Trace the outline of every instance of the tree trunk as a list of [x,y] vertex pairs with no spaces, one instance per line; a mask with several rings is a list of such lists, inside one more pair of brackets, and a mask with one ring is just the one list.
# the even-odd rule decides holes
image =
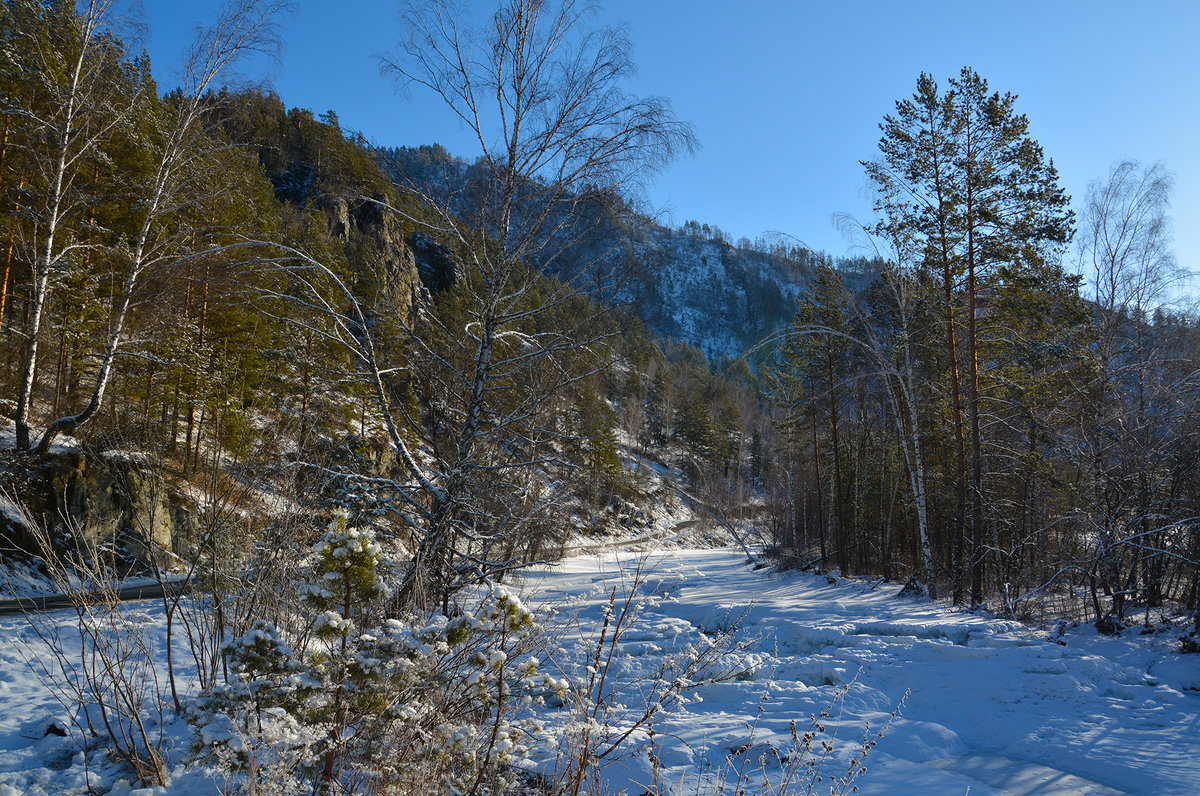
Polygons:
[[815,472],[817,524],[822,569],[827,566],[826,524],[824,515],[823,496],[823,490],[820,466],[819,443],[816,402],[814,391],[813,401],[810,407],[813,447],[813,463]]
[[838,563],[843,575],[849,575],[849,553],[845,527],[843,482],[840,452],[840,444],[837,407],[833,365],[832,345],[827,336],[826,361],[830,392],[831,430],[834,458],[834,498],[835,518],[837,523],[836,534],[838,549]]
[[[904,380],[901,384],[902,399],[909,418],[912,458],[910,470],[910,476],[918,517],[918,526],[925,581],[931,599],[936,599],[937,592],[933,574],[933,565],[928,523],[926,479],[915,390],[915,377],[906,333],[905,332],[904,351]],[[900,425],[903,434],[904,420],[901,416]],[[909,447],[905,446],[906,458]]]
[[[14,208],[10,220],[3,275],[0,281],[0,331],[4,328],[5,317],[8,306],[9,286],[11,277],[16,236],[17,220],[21,209],[19,205]],[[18,194],[24,186],[25,178],[23,174],[19,177]]]
[[970,367],[969,390],[969,411],[971,431],[971,477],[970,504],[972,539],[971,572],[971,604],[973,608],[983,603],[984,550],[982,508],[982,473],[979,404],[979,375],[977,321],[978,312],[976,246],[975,242],[974,173],[971,148],[972,140],[969,134],[967,140],[968,149],[966,154],[967,217],[968,319],[968,355]]

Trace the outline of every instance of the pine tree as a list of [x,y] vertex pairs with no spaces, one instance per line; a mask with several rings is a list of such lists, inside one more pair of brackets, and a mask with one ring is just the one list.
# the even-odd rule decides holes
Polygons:
[[[897,113],[882,124],[881,160],[863,164],[880,193],[875,209],[882,216],[877,229],[889,237],[911,235],[920,240],[927,263],[943,277],[954,431],[958,452],[959,504],[969,500],[972,551],[970,562],[972,604],[983,600],[985,468],[981,416],[980,320],[984,312],[982,293],[991,293],[1000,269],[1037,269],[1056,260],[1073,232],[1073,217],[1053,164],[1029,135],[1029,119],[1015,112],[1015,94],[989,93],[987,82],[966,66],[943,94],[929,75],[921,75],[914,98],[897,102]],[[958,579],[962,557],[955,555],[955,600],[963,599]],[[966,350],[958,351],[958,326],[966,318]],[[965,297],[956,291],[959,275],[966,275]],[[965,398],[961,388],[960,369],[967,372]],[[961,539],[964,517],[961,507],[957,533]],[[970,429],[965,430],[961,412],[965,407]],[[964,445],[969,440],[969,461]]]
[[624,477],[624,470],[619,453],[614,428],[614,412],[605,399],[593,388],[588,388],[578,397],[577,414],[578,429],[588,480],[598,486],[601,495],[607,497],[619,489]]

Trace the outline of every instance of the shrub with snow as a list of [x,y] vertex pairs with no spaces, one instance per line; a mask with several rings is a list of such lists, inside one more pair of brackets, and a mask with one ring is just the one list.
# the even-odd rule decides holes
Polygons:
[[504,791],[512,782],[512,772],[534,744],[546,740],[539,723],[528,715],[518,719],[514,712],[552,694],[562,698],[568,683],[540,673],[538,660],[528,654],[536,624],[532,613],[517,596],[495,587],[460,616],[373,620],[386,593],[376,575],[380,549],[369,530],[349,527],[345,516],[337,516],[315,549],[319,566],[313,582],[302,588],[303,603],[311,608],[302,645],[291,646],[277,627],[262,620],[225,648],[231,681],[203,702],[194,717],[207,758],[235,771],[243,792],[337,791],[337,787],[381,793]]

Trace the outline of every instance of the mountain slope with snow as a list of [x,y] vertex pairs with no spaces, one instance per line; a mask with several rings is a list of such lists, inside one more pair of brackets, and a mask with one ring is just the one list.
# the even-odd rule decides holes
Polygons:
[[[798,239],[778,233],[768,233],[769,240],[732,242],[720,228],[691,221],[676,229],[635,210],[616,197],[564,197],[562,211],[550,210],[547,240],[533,248],[542,270],[575,283],[585,291],[629,308],[657,335],[690,344],[715,361],[737,357],[791,322],[796,302],[819,262],[832,262],[832,258],[804,247]],[[376,150],[383,168],[402,185],[416,186],[423,195],[436,197],[468,215],[478,200],[482,166],[457,159],[438,146]],[[870,259],[850,258],[836,261],[851,282],[871,267]]]

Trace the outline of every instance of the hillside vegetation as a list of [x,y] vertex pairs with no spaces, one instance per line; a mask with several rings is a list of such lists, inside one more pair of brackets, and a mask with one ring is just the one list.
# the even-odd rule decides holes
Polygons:
[[[659,225],[629,190],[696,145],[694,132],[663,99],[628,94],[629,44],[622,30],[589,30],[574,3],[507,2],[480,31],[435,13],[440,3],[410,9],[388,76],[439,95],[476,134],[482,151],[452,154],[436,144],[379,147],[341,126],[336,113],[290,108],[268,89],[225,86],[226,68],[273,43],[281,1],[238,0],[195,39],[180,87],[156,86],[145,57],[129,50],[108,4],[14,0],[0,5],[0,519],[9,576],[77,594],[82,646],[97,654],[77,677],[60,645],[46,678],[101,713],[113,756],[145,785],[169,782],[167,712],[194,722],[204,764],[229,772],[244,792],[408,792],[432,782],[447,792],[479,794],[546,785],[520,767],[543,730],[524,709],[549,702],[575,710],[554,777],[556,792],[585,793],[604,757],[653,733],[653,719],[694,686],[753,675],[745,639],[724,624],[654,670],[646,715],[616,729],[597,720],[608,701],[601,658],[640,610],[641,596],[611,594],[600,632],[571,653],[596,658],[571,680],[539,667],[540,621],[504,583],[573,551],[692,542],[763,545],[781,566],[907,582],[906,593],[1024,620],[1093,622],[1102,633],[1166,629],[1190,652],[1200,643],[1200,324],[1166,302],[1184,275],[1171,254],[1166,214],[1171,182],[1160,168],[1121,162],[1090,190],[1077,215],[1016,102],[967,67],[944,87],[926,74],[883,122],[878,159],[862,164],[876,192],[876,218],[858,227],[864,255],[837,259],[779,235],[734,242],[710,224]],[[124,616],[113,575],[181,581],[161,598],[168,654],[163,681],[134,676],[165,663],[96,629]],[[194,691],[177,687],[173,645],[186,636]],[[489,46],[460,58],[470,32]]]

